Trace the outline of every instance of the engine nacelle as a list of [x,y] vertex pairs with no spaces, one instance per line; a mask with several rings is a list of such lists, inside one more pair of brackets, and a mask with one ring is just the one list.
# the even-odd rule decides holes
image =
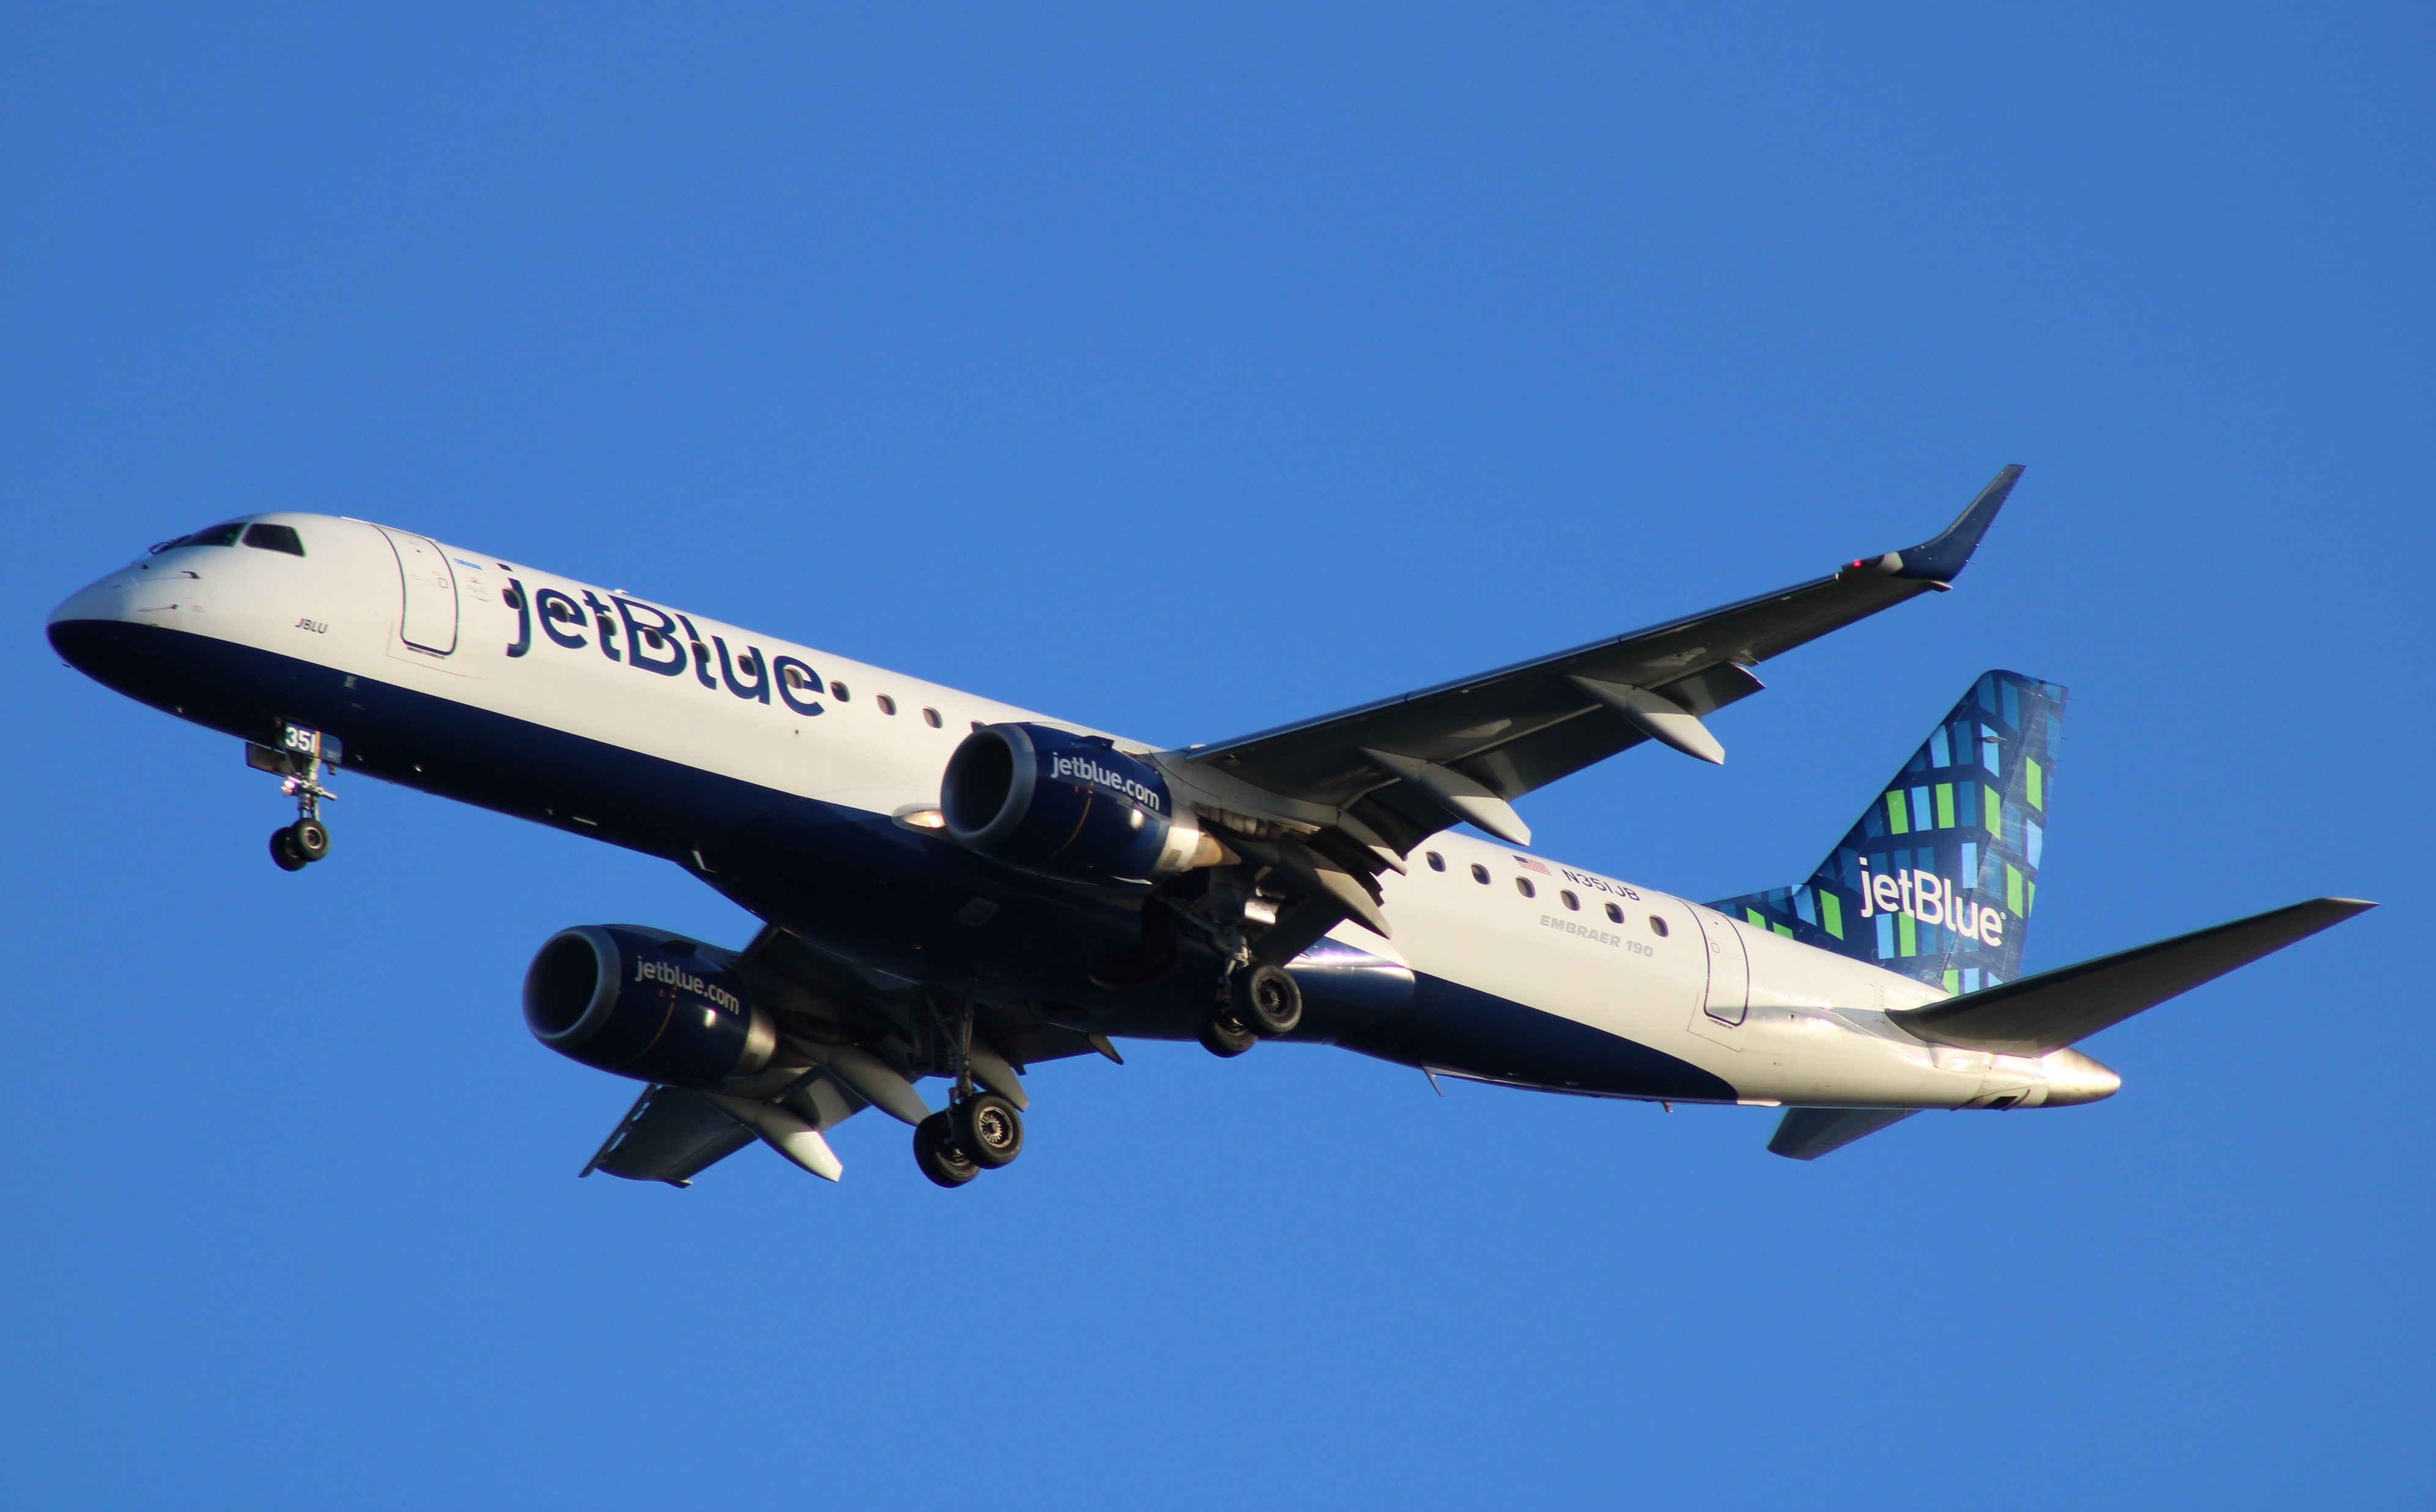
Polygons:
[[590,1067],[637,1079],[695,1088],[713,1088],[763,1069],[778,1045],[774,1019],[750,1002],[742,977],[709,951],[679,937],[631,926],[583,926],[563,930],[545,944],[529,968],[524,986],[524,1011],[530,1029],[543,1044]]
[[1202,831],[1191,812],[1177,813],[1163,775],[1155,766],[1117,751],[1110,742],[1025,721],[986,725],[965,739],[949,760],[942,782],[942,811],[947,833],[959,843],[1006,864],[1030,871],[1094,882],[1149,881],[1228,859],[1224,846]]

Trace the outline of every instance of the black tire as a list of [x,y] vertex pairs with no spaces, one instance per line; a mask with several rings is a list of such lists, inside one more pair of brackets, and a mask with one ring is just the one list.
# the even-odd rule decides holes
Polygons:
[[956,1189],[974,1179],[981,1168],[955,1144],[950,1115],[945,1111],[932,1114],[916,1125],[913,1138],[915,1159],[923,1174],[941,1188]]
[[1224,1059],[1243,1054],[1258,1043],[1259,1036],[1230,1018],[1214,1012],[1205,1016],[1199,1031],[1200,1043],[1212,1053]]
[[308,862],[297,849],[291,826],[284,826],[273,831],[269,842],[271,859],[283,871],[291,872],[301,871]]
[[301,819],[288,828],[293,849],[307,862],[319,861],[329,854],[331,843],[329,831],[318,819],[308,817]]
[[1262,964],[1235,973],[1229,982],[1229,1004],[1238,1022],[1263,1038],[1289,1034],[1298,1026],[1302,1016],[1302,1000],[1298,986],[1289,973],[1276,965]]
[[1011,1163],[1023,1151],[1024,1132],[1020,1114],[1011,1101],[993,1093],[982,1093],[966,1101],[955,1110],[956,1142],[974,1164],[983,1169],[1000,1169]]

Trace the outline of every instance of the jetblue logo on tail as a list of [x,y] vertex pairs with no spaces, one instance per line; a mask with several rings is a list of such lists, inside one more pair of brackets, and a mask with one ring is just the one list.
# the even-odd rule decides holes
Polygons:
[[1956,993],[2016,978],[2036,894],[2066,690],[2010,671],[1991,671],[1975,681],[1804,883],[1726,900],[1714,906],[1748,924],[1877,965]]
[[2005,916],[2002,911],[1961,896],[1962,889],[1953,881],[1918,869],[1889,873],[1869,871],[1867,858],[1863,858],[1862,918],[1870,918],[1880,913],[1906,915],[1918,923],[1950,929],[1966,939],[1975,940],[1992,948],[2002,948]]

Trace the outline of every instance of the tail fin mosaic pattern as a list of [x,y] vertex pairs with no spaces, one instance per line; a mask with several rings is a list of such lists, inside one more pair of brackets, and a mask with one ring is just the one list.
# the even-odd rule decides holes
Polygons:
[[2037,884],[2067,689],[1998,669],[1981,676],[1805,884],[1720,901],[1711,906],[1745,923],[1875,964],[1954,992],[1974,991],[2017,978]]

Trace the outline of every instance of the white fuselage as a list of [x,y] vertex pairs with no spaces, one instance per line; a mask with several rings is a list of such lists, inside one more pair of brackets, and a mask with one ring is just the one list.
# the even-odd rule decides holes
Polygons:
[[[937,807],[942,771],[960,741],[979,723],[1042,719],[1025,710],[607,590],[360,522],[308,513],[256,516],[296,529],[307,554],[218,546],[174,547],[109,575],[60,606],[52,622],[158,626],[342,674],[347,688],[376,684],[640,756],[744,787],[886,821]],[[1937,987],[1786,939],[1684,900],[1451,831],[1428,839],[1383,886],[1393,945],[1348,922],[1333,937],[1416,974],[1653,1050],[1708,1073],[1744,1103],[1869,1107],[2021,1106],[2088,1100],[2112,1090],[2112,1074],[2068,1050],[2036,1060],[1928,1045],[1885,1017],[1944,996]],[[573,782],[532,818],[620,840],[618,792]],[[1649,1094],[1545,1072],[1511,1076],[1489,1052],[1431,1069],[1553,1089],[1625,1096]],[[182,692],[127,688],[138,697],[231,729],[236,716],[198,714]],[[419,755],[413,772],[438,791],[457,791]],[[213,688],[193,688],[195,707],[218,707]]]

